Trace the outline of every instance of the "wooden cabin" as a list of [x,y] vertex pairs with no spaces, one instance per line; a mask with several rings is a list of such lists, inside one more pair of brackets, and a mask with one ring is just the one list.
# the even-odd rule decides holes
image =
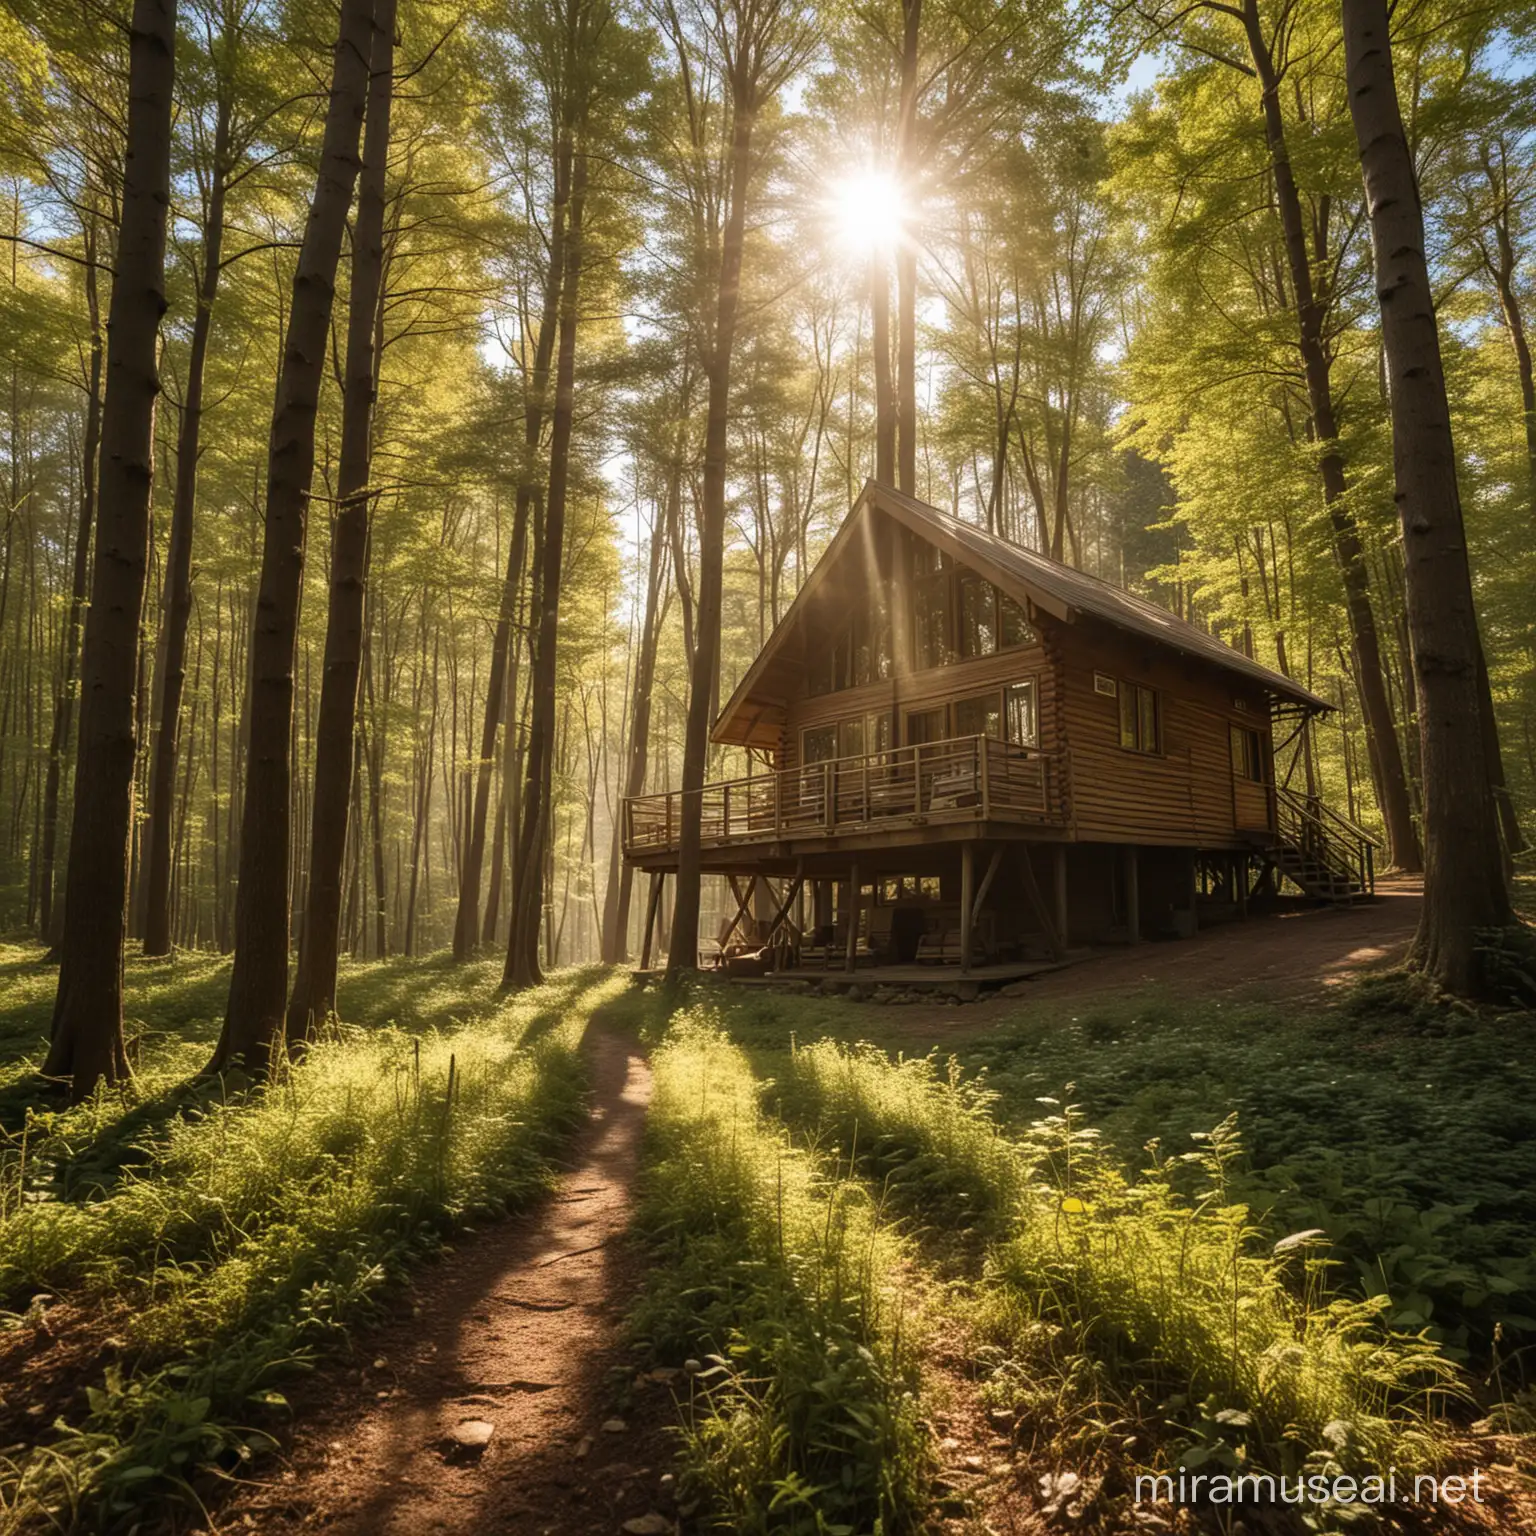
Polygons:
[[625,800],[624,857],[651,876],[642,967],[649,965],[653,925],[685,816],[700,818],[703,869],[729,878],[738,921],[714,937],[724,948],[755,925],[757,953],[782,966],[957,965],[963,972],[1060,960],[1069,946],[1188,934],[1203,920],[1238,914],[1285,886],[1322,900],[1350,900],[1372,888],[1372,842],[1362,830],[1276,781],[1276,750],[1327,704],[1304,688],[1149,602],[871,481],[715,722],[713,740],[749,748],[750,774],[707,786],[691,806],[677,791]]

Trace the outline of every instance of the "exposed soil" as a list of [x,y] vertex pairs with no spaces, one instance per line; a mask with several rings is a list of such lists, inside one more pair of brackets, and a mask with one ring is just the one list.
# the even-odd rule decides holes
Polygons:
[[[299,1422],[283,1469],[221,1510],[217,1526],[280,1532],[317,1529],[368,1536],[513,1532],[567,1536],[620,1529],[623,1521],[667,1508],[660,1482],[671,1459],[672,1392],[656,1382],[636,1386],[621,1327],[639,1277],[640,1260],[625,1241],[651,1076],[637,1046],[617,1034],[595,1029],[588,1042],[594,1091],[591,1113],[555,1195],[526,1219],[483,1230],[417,1279],[407,1315],[368,1334],[368,1367],[329,1375],[296,1404]],[[483,1450],[457,1443],[471,1421],[491,1428]]]
[[1294,911],[1210,927],[1185,940],[1158,941],[1097,952],[1081,962],[1030,978],[1013,998],[992,994],[968,1005],[914,1004],[897,1007],[851,1003],[881,1017],[881,1037],[952,1040],[982,1034],[998,1026],[1004,1017],[1041,1001],[1054,1006],[1067,999],[1086,1003],[1153,986],[1180,995],[1298,1003],[1322,998],[1370,972],[1402,963],[1417,925],[1422,889],[1419,880],[1391,877],[1377,880],[1378,899],[1358,906]]

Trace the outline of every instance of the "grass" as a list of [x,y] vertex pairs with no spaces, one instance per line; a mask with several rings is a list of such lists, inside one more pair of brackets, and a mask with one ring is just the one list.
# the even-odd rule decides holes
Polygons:
[[[1428,1466],[1445,1451],[1435,1424],[1453,1375],[1432,1345],[1381,1328],[1380,1305],[1328,1299],[1322,1266],[1305,1236],[1291,1236],[1273,1249],[1260,1240],[1228,1180],[1238,1149],[1229,1123],[1176,1163],[1156,1157],[1142,1174],[1129,1178],[1074,1108],[1055,1104],[1017,1139],[1004,1135],[993,1119],[988,1095],[924,1060],[893,1060],[870,1046],[851,1050],[825,1041],[796,1050],[781,1088],[793,1112],[825,1129],[905,1204],[952,1227],[956,1209],[973,1214],[994,1237],[983,1309],[994,1336],[1011,1345],[1065,1336],[1065,1355],[1111,1363],[1120,1381],[1146,1380],[1157,1397],[1179,1396],[1186,1432],[1217,1425],[1220,1432],[1180,1451],[1184,1466],[1223,1456],[1291,1475],[1335,1462],[1341,1472]],[[1189,1199],[1176,1189],[1175,1168],[1196,1176]],[[1015,1379],[1039,1386],[1015,1367]]]
[[742,1052],[725,1040],[711,1012],[697,1008],[676,1018],[652,1057],[655,1076],[639,1227],[654,1262],[634,1323],[635,1332],[663,1362],[694,1361],[693,1390],[683,1428],[684,1496],[704,1503],[706,1528],[743,1533],[913,1530],[921,1523],[927,1500],[927,1456],[917,1399],[916,1355],[894,1278],[905,1260],[904,1246],[872,1205],[865,1188],[798,1147],[759,1109],[760,1086]]
[[[1124,1170],[1139,1171],[1155,1138],[1168,1158],[1196,1149],[1192,1138],[1236,1114],[1242,1152],[1227,1171],[1231,1190],[1271,1242],[1300,1229],[1319,1228],[1327,1237],[1331,1284],[1346,1295],[1391,1297],[1390,1326],[1411,1331],[1426,1326],[1451,1356],[1482,1369],[1500,1355],[1507,1375],[1536,1336],[1536,1062],[1529,1048],[1536,1016],[1512,1012],[1494,1018],[1426,1001],[1396,976],[1370,980],[1326,1006],[1192,999],[1157,990],[939,1014],[929,1039],[950,1038],[964,1078],[989,1090],[998,1122],[1020,1132],[1039,1117],[1041,1097],[1071,1098]],[[783,1074],[791,1038],[894,1044],[912,1041],[910,1009],[859,1008],[816,997],[752,997],[722,1001],[724,1025],[766,1076]],[[1171,1177],[1188,1194],[1198,1174],[1176,1163]]]
[[[197,1497],[209,1474],[234,1470],[268,1445],[270,1427],[287,1408],[279,1387],[376,1308],[391,1282],[471,1219],[522,1205],[549,1186],[555,1155],[581,1114],[585,1081],[576,1049],[595,1011],[615,1007],[626,985],[604,971],[566,973],[531,994],[497,1000],[492,965],[454,972],[444,964],[402,962],[351,974],[342,1000],[354,1017],[395,1017],[397,1025],[334,1026],[305,1058],[268,1086],[230,1094],[186,1085],[186,1067],[201,1063],[216,1017],[201,1012],[213,995],[217,964],[134,969],[140,1007],[171,993],[186,1006],[182,1033],[142,1049],[136,1082],[67,1111],[27,1109],[5,1153],[0,1291],[16,1307],[44,1287],[103,1317],[101,1349],[84,1412],[71,1410],[38,1445],[12,1447],[0,1472],[0,1505],[14,1523],[129,1525],[149,1502]],[[170,1103],[174,1110],[142,1120],[146,1106]]]

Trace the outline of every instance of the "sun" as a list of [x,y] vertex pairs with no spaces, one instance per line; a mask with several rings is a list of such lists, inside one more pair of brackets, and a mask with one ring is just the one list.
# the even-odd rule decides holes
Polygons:
[[859,256],[893,250],[905,236],[908,212],[899,183],[889,173],[867,170],[836,180],[830,185],[827,206],[837,244],[849,254]]

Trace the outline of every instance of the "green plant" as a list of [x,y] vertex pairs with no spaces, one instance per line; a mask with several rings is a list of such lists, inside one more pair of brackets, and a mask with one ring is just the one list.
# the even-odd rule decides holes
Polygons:
[[917,1408],[915,1358],[892,1279],[903,1259],[902,1246],[860,1185],[794,1147],[758,1108],[760,1085],[708,1010],[697,1007],[679,1017],[653,1056],[654,1085],[640,1226],[655,1265],[633,1320],[634,1331],[661,1360],[709,1362],[691,1381],[683,1428],[685,1483],[707,1506],[716,1529],[746,1532],[899,1531],[917,1526],[925,1503],[926,1461]]

